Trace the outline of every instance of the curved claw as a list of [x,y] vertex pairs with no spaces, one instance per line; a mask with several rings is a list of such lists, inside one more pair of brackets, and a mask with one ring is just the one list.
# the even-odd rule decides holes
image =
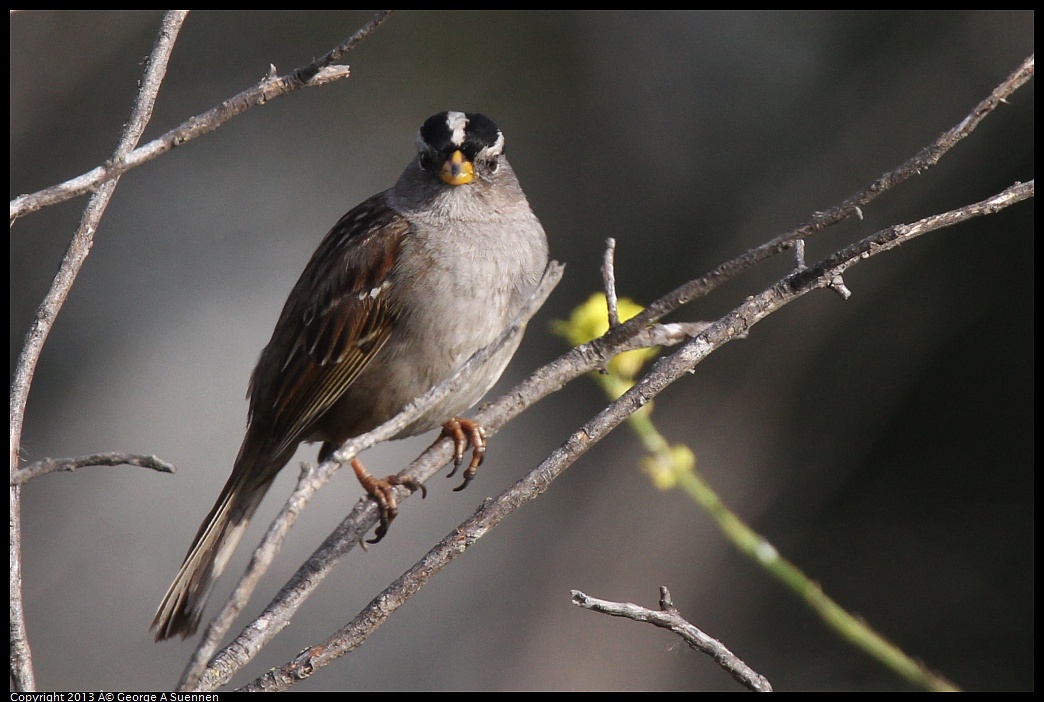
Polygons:
[[477,422],[469,419],[454,418],[444,423],[442,433],[439,438],[450,437],[454,442],[454,467],[446,477],[453,477],[463,462],[464,453],[469,443],[472,449],[472,458],[463,474],[464,482],[453,491],[460,491],[466,488],[475,475],[484,458],[486,447],[485,439],[486,435],[484,428]]
[[387,533],[390,524],[398,514],[398,506],[394,490],[395,486],[406,486],[412,493],[419,489],[422,494],[422,498],[426,497],[426,487],[414,478],[408,476],[390,475],[382,479],[375,477],[364,468],[358,458],[354,458],[351,462],[352,467],[360,483],[371,497],[377,502],[380,514],[380,523],[375,531],[375,537],[366,542],[372,544],[381,541]]

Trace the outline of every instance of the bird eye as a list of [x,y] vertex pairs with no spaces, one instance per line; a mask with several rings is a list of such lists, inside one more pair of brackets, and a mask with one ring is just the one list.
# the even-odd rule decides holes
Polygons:
[[491,173],[495,173],[498,171],[500,164],[498,156],[490,159],[488,165],[489,170]]
[[422,169],[426,171],[430,171],[434,164],[434,158],[430,152],[423,152],[419,154],[419,164]]

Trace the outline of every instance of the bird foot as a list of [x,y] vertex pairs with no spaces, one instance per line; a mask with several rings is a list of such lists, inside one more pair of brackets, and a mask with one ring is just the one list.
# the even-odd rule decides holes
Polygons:
[[460,491],[466,488],[475,475],[478,468],[483,463],[486,447],[485,436],[485,430],[478,422],[469,419],[453,418],[445,423],[441,434],[438,440],[447,437],[452,438],[454,442],[454,468],[446,477],[453,477],[462,464],[465,450],[470,443],[472,450],[471,460],[463,473],[464,482],[453,491]]
[[389,475],[384,478],[376,478],[365,469],[357,457],[350,462],[352,467],[360,483],[371,497],[377,502],[380,512],[380,523],[377,528],[373,539],[367,541],[372,544],[379,542],[387,534],[390,524],[398,514],[398,508],[394,488],[398,486],[403,486],[414,492],[419,489],[422,494],[422,498],[426,496],[426,489],[424,485],[412,477],[395,475]]

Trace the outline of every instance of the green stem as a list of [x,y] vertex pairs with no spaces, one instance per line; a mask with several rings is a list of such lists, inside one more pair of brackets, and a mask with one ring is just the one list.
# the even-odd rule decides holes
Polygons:
[[843,638],[866,652],[912,684],[931,691],[960,691],[955,685],[911,658],[894,644],[876,632],[863,621],[849,613],[825,594],[820,586],[811,580],[792,563],[781,556],[772,544],[748,526],[726,507],[717,495],[695,470],[677,476],[681,488],[706,510],[724,534],[742,553],[763,566],[766,571],[800,597],[817,613],[827,626],[835,631]]

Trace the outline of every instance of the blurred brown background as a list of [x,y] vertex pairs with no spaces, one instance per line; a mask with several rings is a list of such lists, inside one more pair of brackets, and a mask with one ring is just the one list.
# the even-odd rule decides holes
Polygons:
[[[597,289],[604,238],[616,237],[620,294],[650,300],[837,202],[904,160],[959,120],[1035,48],[1032,11],[790,13],[400,12],[348,57],[350,80],[281,98],[124,177],[100,227],[95,247],[45,349],[28,405],[24,460],[111,450],[155,453],[180,467],[175,477],[129,468],[96,468],[39,478],[24,491],[24,567],[28,626],[42,689],[168,689],[176,682],[191,645],[153,643],[147,630],[153,611],[228,472],[243,434],[246,381],[288,292],[318,241],[346,209],[391,184],[413,153],[414,130],[426,116],[446,108],[485,112],[503,127],[513,164],[567,272],[498,388],[502,390],[565,349],[546,327]],[[1033,203],[932,235],[855,268],[846,277],[852,300],[822,291],[791,305],[715,355],[658,399],[655,415],[666,436],[694,448],[702,471],[733,508],[836,598],[910,653],[969,690],[1034,688]],[[357,651],[316,676],[301,689],[461,689],[734,690],[734,681],[662,630],[579,610],[570,604],[569,589],[655,606],[658,585],[668,585],[682,614],[724,642],[780,689],[905,690],[904,683],[827,631],[797,600],[736,554],[681,493],[656,491],[639,471],[636,440],[623,428],[582,458],[549,490],[442,573]],[[31,192],[82,173],[110,156],[162,17],[158,12],[25,12],[11,15],[11,196]],[[523,475],[606,402],[595,385],[583,379],[533,408],[496,437],[478,479],[462,494],[438,476],[426,501],[410,500],[384,543],[348,558],[240,682],[292,657],[340,625],[479,505]],[[146,140],[257,82],[273,63],[281,73],[311,61],[354,32],[373,12],[194,12],[182,30]],[[1034,102],[1031,82],[935,168],[876,201],[864,216],[810,242],[810,261],[858,235],[978,200],[1034,175]],[[83,208],[83,198],[20,219],[11,235],[11,365]],[[304,516],[249,609],[254,614],[361,495],[350,472],[339,475]],[[680,313],[679,318],[714,319],[785,273],[790,259],[773,261]],[[372,449],[364,458],[376,474],[397,470],[432,440],[427,436]],[[292,467],[274,487],[232,565],[236,566],[290,488]]]

